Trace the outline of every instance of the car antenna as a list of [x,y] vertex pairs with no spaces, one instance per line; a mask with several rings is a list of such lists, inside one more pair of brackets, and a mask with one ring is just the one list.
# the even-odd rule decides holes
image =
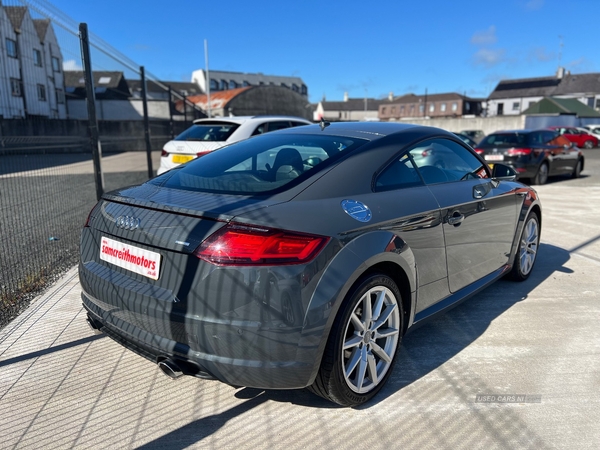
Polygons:
[[322,131],[332,123],[325,121],[322,117],[319,123],[321,130]]

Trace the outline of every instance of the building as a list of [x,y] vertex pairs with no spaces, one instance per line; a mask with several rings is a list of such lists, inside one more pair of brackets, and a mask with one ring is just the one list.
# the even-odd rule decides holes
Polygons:
[[[282,115],[295,116],[310,119],[311,113],[310,105],[305,97],[283,86],[271,85],[260,85],[256,86],[247,86],[229,90],[210,92],[210,106],[206,94],[188,97],[187,100],[214,117],[224,116],[273,115]],[[183,111],[183,103],[180,99],[177,103],[177,111]]]
[[[98,120],[143,120],[142,84],[140,79],[127,80],[121,71],[93,71],[93,77],[96,105],[96,112]],[[192,109],[189,116],[177,112],[173,106],[175,100],[189,95],[198,94],[200,90],[199,86],[194,83],[170,82],[172,81],[157,82],[146,80],[149,120],[180,120],[191,119],[205,116],[202,112]],[[65,71],[65,87],[70,119],[87,120],[87,112],[85,80],[83,71]],[[172,98],[169,99],[168,85],[172,87]]]
[[591,108],[600,110],[600,73],[573,74],[560,67],[555,76],[547,77],[505,80],[500,81],[488,98],[487,107],[487,112],[489,116],[502,115],[519,115],[545,97],[566,98],[574,98]]
[[[265,85],[280,86],[291,89],[294,92],[308,99],[308,88],[300,77],[285,76],[265,75],[261,73],[250,73],[219,71],[215,71],[209,70],[210,82],[210,93],[235,89],[251,86],[261,86]],[[201,69],[193,72],[191,81],[199,85],[203,93],[207,92],[206,70]]]
[[379,106],[378,116],[381,121],[395,121],[413,118],[441,118],[450,117],[481,116],[483,108],[481,99],[473,99],[457,93],[442,93],[438,94],[422,95],[409,94],[399,97]]
[[386,99],[362,98],[350,98],[345,91],[343,101],[328,101],[324,99],[317,104],[313,114],[313,120],[318,121],[322,119],[329,121],[361,121],[378,120],[378,115],[379,109],[382,105],[386,105],[390,103],[390,96]]
[[0,47],[0,115],[5,118],[20,118],[41,117],[57,119],[63,119],[67,117],[64,87],[63,68],[63,59],[53,27],[49,19],[32,19],[27,7],[17,6],[5,6],[0,3],[0,37],[2,41]]

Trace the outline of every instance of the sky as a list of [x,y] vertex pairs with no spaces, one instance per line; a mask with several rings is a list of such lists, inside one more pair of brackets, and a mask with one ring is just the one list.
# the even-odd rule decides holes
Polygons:
[[[166,81],[190,81],[192,71],[205,68],[204,40],[208,42],[209,70],[245,72],[301,77],[308,88],[310,102],[342,100],[346,91],[351,98],[382,98],[393,95],[455,92],[473,97],[486,98],[501,79],[552,76],[560,65],[574,73],[600,72],[600,48],[596,30],[599,0],[508,0],[334,1],[256,1],[130,0],[46,0],[78,23],[86,22],[90,31],[155,76]],[[117,66],[105,63],[104,70],[118,70]]]

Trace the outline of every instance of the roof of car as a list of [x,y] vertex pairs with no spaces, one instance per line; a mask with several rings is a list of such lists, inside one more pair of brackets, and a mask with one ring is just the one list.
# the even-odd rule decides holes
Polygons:
[[194,124],[204,123],[209,122],[222,122],[240,124],[250,120],[274,121],[281,120],[291,120],[300,121],[308,123],[312,123],[306,119],[299,117],[294,116],[276,115],[256,115],[254,116],[242,116],[220,117],[206,118],[194,120]]

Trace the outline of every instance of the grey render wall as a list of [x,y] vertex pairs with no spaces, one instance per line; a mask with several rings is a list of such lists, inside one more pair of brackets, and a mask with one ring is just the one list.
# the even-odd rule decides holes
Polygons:
[[[98,120],[143,120],[143,103],[141,99],[119,100],[100,100],[96,99],[96,112]],[[148,115],[150,120],[169,120],[169,102],[158,100],[148,100]],[[68,99],[67,102],[69,118],[79,120],[87,120],[87,108],[85,99]]]
[[525,116],[520,115],[518,116],[504,116],[482,117],[443,118],[435,119],[420,119],[412,118],[405,121],[410,123],[441,128],[453,132],[458,132],[462,130],[482,130],[486,135],[500,130],[521,129],[525,128]]

